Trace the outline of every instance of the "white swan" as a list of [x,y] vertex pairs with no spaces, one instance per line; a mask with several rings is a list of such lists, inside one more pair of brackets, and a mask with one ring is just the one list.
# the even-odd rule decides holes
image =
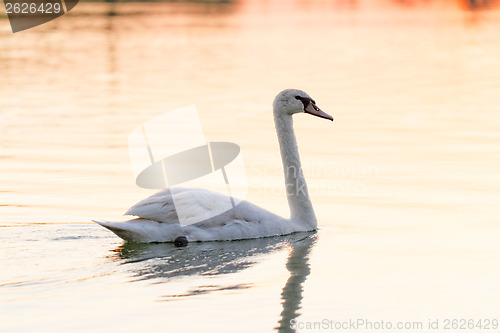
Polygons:
[[[293,126],[292,116],[297,113],[308,113],[325,119],[334,120],[331,116],[320,110],[313,99],[309,95],[302,91],[294,89],[288,89],[279,93],[276,97],[273,104],[274,118],[284,170],[287,196],[290,209],[290,218],[286,219],[250,203],[246,201],[241,202],[233,208],[221,214],[197,223],[183,226],[179,222],[169,188],[160,192],[138,203],[128,210],[125,215],[137,216],[138,218],[123,222],[110,222],[94,221],[127,241],[138,242],[165,242],[182,241],[199,241],[232,240],[267,237],[314,230],[317,226],[317,220],[309,197],[305,179],[302,172]],[[221,194],[202,189],[190,188],[176,189],[176,198],[175,205],[186,205],[194,215],[199,214],[206,214],[219,200],[227,202],[227,197]]]

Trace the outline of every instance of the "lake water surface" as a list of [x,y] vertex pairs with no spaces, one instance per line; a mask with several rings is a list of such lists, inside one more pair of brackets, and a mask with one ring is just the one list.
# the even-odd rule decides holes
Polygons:
[[[361,320],[375,324],[391,322],[393,331],[440,332],[445,331],[446,320],[500,320],[500,93],[500,12],[492,1],[489,6],[467,6],[465,1],[241,1],[219,5],[164,3],[81,3],[69,14],[36,28],[12,35],[7,18],[0,17],[0,287],[0,332],[81,332],[166,331],[203,332],[333,331],[331,321],[338,323]],[[183,249],[168,244],[127,244],[108,231],[89,222],[93,219],[121,220],[126,209],[154,192],[135,186],[127,148],[128,135],[135,127],[159,114],[193,103],[197,106],[207,140],[236,142],[242,149],[249,184],[248,200],[285,216],[288,212],[271,109],[272,99],[281,89],[295,87],[307,91],[335,119],[334,123],[298,114],[294,120],[302,161],[320,227],[317,233],[235,242],[194,243]],[[496,331],[491,329],[469,328],[465,331]],[[428,327],[438,319],[439,331]]]

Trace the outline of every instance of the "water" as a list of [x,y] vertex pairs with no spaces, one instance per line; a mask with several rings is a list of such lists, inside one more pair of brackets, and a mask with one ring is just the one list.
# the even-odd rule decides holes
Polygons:
[[[499,228],[500,158],[499,87],[500,72],[498,35],[500,16],[496,3],[472,9],[459,1],[404,2],[392,1],[276,2],[244,1],[220,5],[81,3],[68,15],[27,32],[12,34],[6,18],[0,18],[0,254],[2,262],[0,277],[0,329],[7,332],[173,330],[235,332],[287,331],[291,319],[306,332],[308,322],[364,320],[375,322],[423,322],[421,332],[430,331],[428,322],[438,320],[442,330],[446,319],[497,319],[500,302]],[[145,120],[178,107],[196,103],[208,141],[231,141],[241,145],[249,183],[249,201],[287,216],[279,155],[270,108],[275,93],[290,86],[304,89],[335,119],[334,123],[303,115],[296,116],[295,125],[307,180],[320,226],[318,233],[272,239],[194,244],[180,250],[168,244],[127,245],[111,233],[89,222],[92,218],[118,220],[127,208],[155,191],[135,187],[127,151],[127,135]]]

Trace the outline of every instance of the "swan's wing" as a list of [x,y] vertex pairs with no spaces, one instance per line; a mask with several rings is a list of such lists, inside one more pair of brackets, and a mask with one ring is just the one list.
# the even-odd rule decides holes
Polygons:
[[[137,242],[170,242],[180,235],[186,236],[190,240],[229,240],[255,238],[287,234],[299,230],[287,220],[248,202],[235,200],[235,206],[233,206],[232,198],[222,194],[200,189],[171,188],[158,193],[141,201],[129,209],[125,214],[133,215],[139,218],[123,222],[114,222],[94,221],[126,240]],[[180,222],[178,216],[182,217]]]
[[139,202],[127,210],[126,215],[136,216],[142,218],[160,222],[174,222],[172,223],[178,222],[178,218],[174,206],[171,194],[169,189],[167,189],[151,196]]
[[[215,222],[212,218],[227,212],[234,202],[233,199],[222,194],[202,189],[184,188],[172,188],[160,192],[141,201],[129,209],[125,214],[136,216],[140,218],[166,223],[179,223],[179,214],[182,218],[182,224],[186,225],[208,220],[210,219],[212,223]],[[234,211],[229,215],[235,215]],[[225,219],[230,218],[227,215]],[[175,194],[175,201],[173,194]]]

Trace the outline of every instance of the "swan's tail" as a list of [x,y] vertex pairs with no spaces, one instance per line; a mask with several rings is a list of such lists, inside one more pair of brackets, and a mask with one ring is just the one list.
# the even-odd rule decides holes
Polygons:
[[173,242],[178,235],[173,229],[175,225],[162,223],[145,219],[139,219],[141,218],[122,222],[113,222],[92,220],[94,222],[111,231],[124,240],[130,242],[146,243],[155,242],[164,242],[168,241]]

